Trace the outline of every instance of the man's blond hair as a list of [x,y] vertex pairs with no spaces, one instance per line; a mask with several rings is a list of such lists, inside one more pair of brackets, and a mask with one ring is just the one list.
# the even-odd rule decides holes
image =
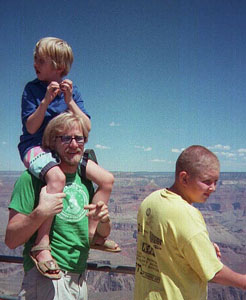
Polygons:
[[87,142],[89,133],[86,127],[82,118],[83,117],[81,117],[70,112],[64,112],[54,118],[50,121],[45,129],[42,141],[42,147],[46,150],[55,150],[55,144],[56,136],[64,135],[71,129],[76,125],[78,125],[82,131],[83,135],[85,139],[85,143]]
[[187,148],[181,153],[176,162],[176,177],[178,176],[180,172],[185,171],[190,175],[192,176],[196,176],[200,174],[205,170],[220,170],[220,164],[218,159],[216,155],[208,149],[203,146],[198,145],[194,145]]
[[46,37],[41,39],[37,42],[37,43],[34,50],[34,58],[37,54],[38,55],[42,57],[49,57],[51,60],[54,68],[57,69],[63,69],[61,76],[66,76],[69,72],[71,68],[73,61],[73,54],[72,49],[69,44],[65,41],[61,39],[54,37]]

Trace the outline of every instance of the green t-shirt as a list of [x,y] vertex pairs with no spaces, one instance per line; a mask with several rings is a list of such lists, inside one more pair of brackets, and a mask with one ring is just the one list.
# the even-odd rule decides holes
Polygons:
[[[93,184],[87,180],[82,180],[80,176],[76,173],[74,174],[66,174],[66,185],[64,189],[66,196],[63,200],[63,210],[58,214],[54,218],[51,230],[50,231],[50,245],[52,250],[51,253],[56,260],[60,268],[64,270],[76,273],[81,273],[85,270],[89,249],[88,226],[88,219],[86,215],[87,210],[84,210],[84,205],[90,204],[94,193]],[[27,171],[25,171],[16,182],[12,195],[9,208],[13,209],[18,212],[26,215],[30,214],[37,205],[39,200],[39,194],[41,189],[44,184],[38,179],[32,175]],[[31,269],[34,265],[29,255],[32,245],[34,245],[36,239],[36,235],[35,233],[24,246],[23,256],[24,258],[24,270],[27,271]]]
[[138,216],[138,236],[136,266],[135,287],[134,300],[165,300],[169,299],[190,300],[202,300],[207,299],[207,282],[213,278],[217,272],[221,270],[223,265],[219,260],[216,255],[214,247],[210,240],[204,220],[199,210],[192,206],[179,196],[165,189],[154,192],[148,196],[142,203],[139,209]]

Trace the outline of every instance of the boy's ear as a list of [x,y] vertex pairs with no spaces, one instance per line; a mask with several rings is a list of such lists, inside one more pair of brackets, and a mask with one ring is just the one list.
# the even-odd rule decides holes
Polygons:
[[187,172],[185,171],[181,171],[179,174],[179,181],[181,185],[186,186],[188,183],[188,178],[189,176]]

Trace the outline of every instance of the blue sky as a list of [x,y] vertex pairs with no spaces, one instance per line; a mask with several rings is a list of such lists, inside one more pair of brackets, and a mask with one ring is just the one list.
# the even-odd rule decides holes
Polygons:
[[181,150],[192,144],[200,144],[208,147],[217,154],[221,162],[221,171],[246,171],[246,132],[245,128],[246,112],[246,17],[246,2],[241,0],[234,1],[220,0],[101,0],[62,0],[56,1],[10,0],[0,2],[0,63],[1,67],[0,136],[0,170],[24,170],[17,151],[17,146],[21,132],[20,107],[22,91],[26,83],[36,77],[33,68],[33,50],[36,42],[41,38],[47,36],[56,36],[64,39],[72,46],[75,57],[71,72],[68,76],[79,88],[83,96],[86,108],[92,117],[92,129],[87,147],[95,149],[100,164],[105,168],[112,171],[173,171],[175,162]]

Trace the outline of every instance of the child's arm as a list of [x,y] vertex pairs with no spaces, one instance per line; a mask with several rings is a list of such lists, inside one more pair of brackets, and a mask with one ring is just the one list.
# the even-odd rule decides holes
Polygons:
[[89,118],[79,107],[76,103],[73,98],[73,93],[72,95],[73,89],[73,84],[71,80],[67,79],[64,79],[60,85],[61,90],[64,94],[65,101],[68,107],[71,112],[82,117],[84,121],[88,131],[90,131],[91,127],[91,123]]
[[36,111],[29,116],[26,122],[26,126],[27,130],[30,134],[34,134],[40,127],[41,126],[45,116],[45,114],[49,104],[52,102],[57,95],[60,89],[60,87],[58,83],[53,81],[48,85],[46,93],[44,98],[41,102]]

